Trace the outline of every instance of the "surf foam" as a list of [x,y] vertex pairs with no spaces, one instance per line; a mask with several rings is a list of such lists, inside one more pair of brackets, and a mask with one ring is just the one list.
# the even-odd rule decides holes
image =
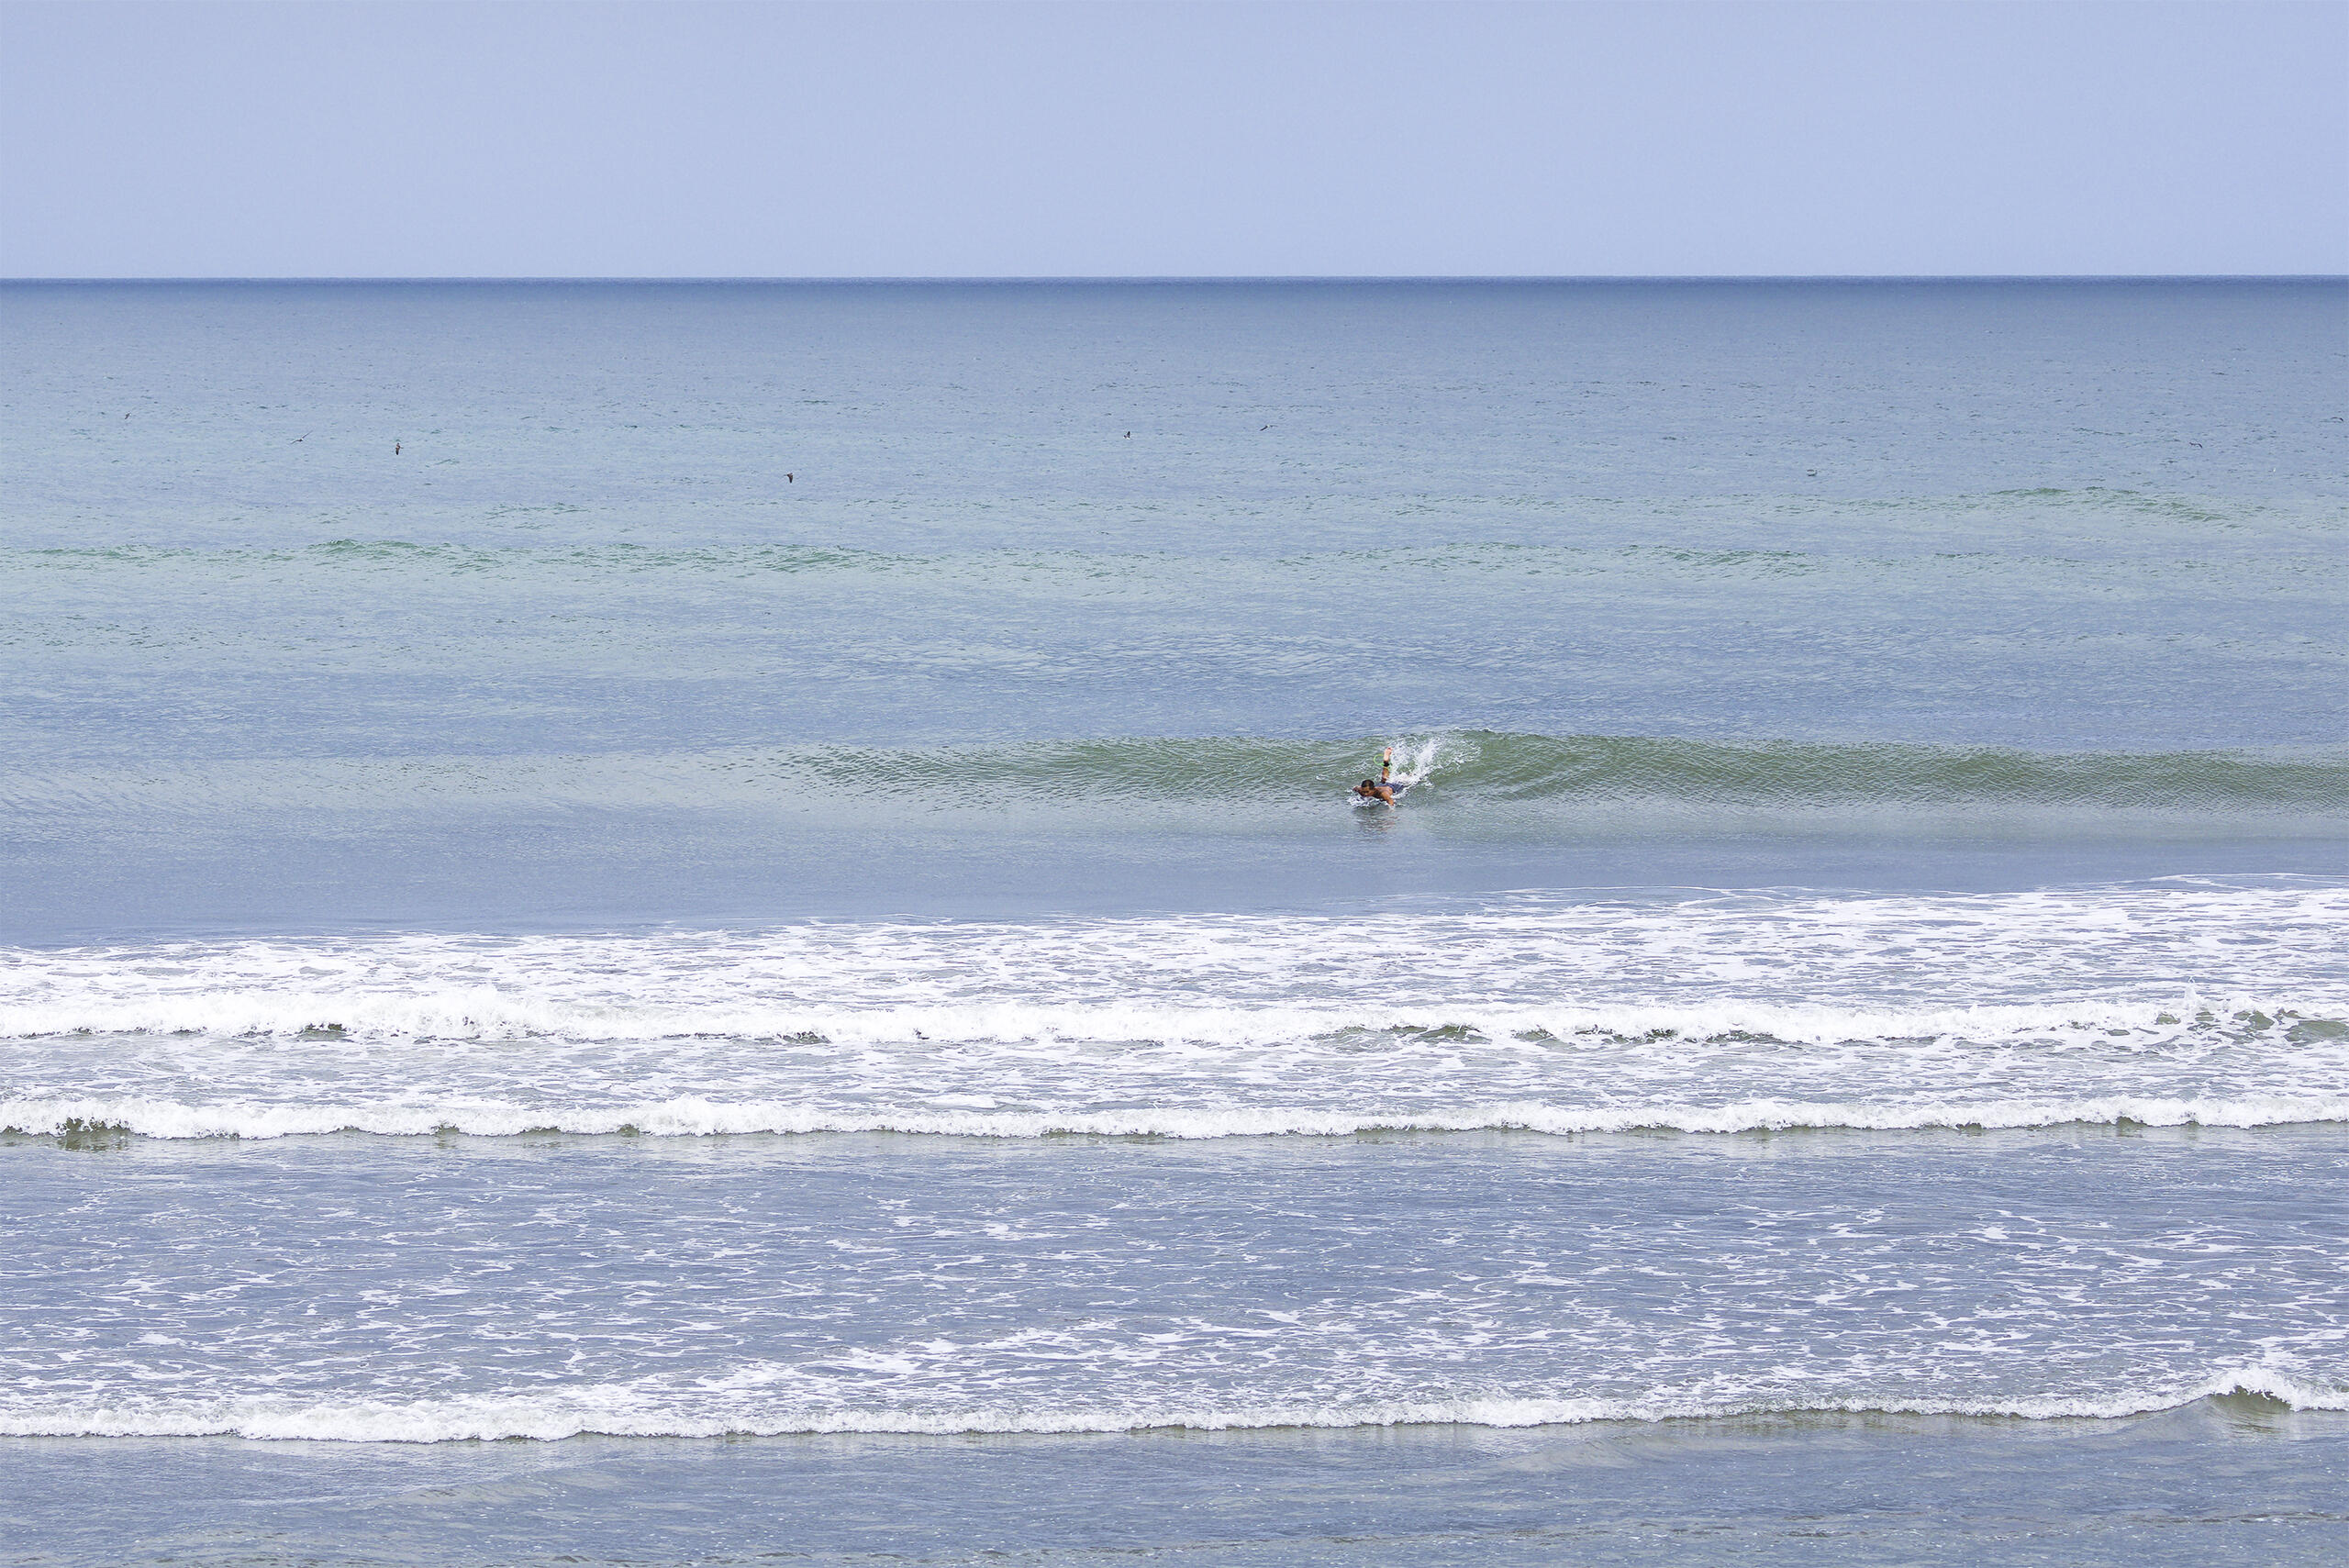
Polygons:
[[974,1435],[1121,1433],[1154,1430],[1228,1431],[1290,1428],[1331,1429],[1440,1425],[1515,1428],[1611,1421],[1649,1423],[1713,1418],[1836,1414],[1955,1417],[2034,1420],[2099,1420],[2141,1417],[2214,1398],[2248,1396],[2304,1411],[2349,1410],[2349,1390],[2255,1364],[2218,1368],[2194,1381],[2135,1392],[1945,1398],[1858,1396],[1837,1399],[1727,1397],[1668,1389],[1641,1397],[1465,1396],[1454,1398],[1252,1404],[1184,1403],[1121,1407],[970,1405],[928,1408],[843,1407],[726,1408],[721,1401],[696,1402],[628,1385],[609,1385],[551,1394],[465,1396],[436,1400],[299,1401],[262,1397],[0,1405],[0,1436],[233,1436],[267,1440],[415,1443],[566,1439],[582,1436],[695,1438],[841,1434]]
[[1509,1103],[1445,1108],[1353,1111],[1284,1106],[1038,1111],[831,1108],[777,1103],[729,1104],[695,1097],[629,1106],[586,1107],[473,1101],[358,1104],[180,1104],[145,1100],[74,1099],[0,1101],[0,1131],[48,1138],[108,1131],[162,1140],[223,1138],[259,1140],[350,1133],[409,1138],[450,1133],[493,1138],[538,1133],[678,1137],[855,1133],[1014,1140],[1079,1136],[1201,1140],[1274,1137],[1345,1137],[1385,1132],[1526,1132],[1554,1136],[1653,1132],[1722,1134],[1803,1130],[2017,1129],[2076,1126],[2254,1128],[2349,1121],[2349,1094],[2188,1099],[2130,1096],[1882,1104],[1746,1100],[1720,1106],[1615,1105],[1600,1107]]

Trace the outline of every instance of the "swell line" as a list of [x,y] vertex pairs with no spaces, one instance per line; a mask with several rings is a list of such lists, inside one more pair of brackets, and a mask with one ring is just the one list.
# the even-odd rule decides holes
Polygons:
[[2243,819],[2349,818],[2349,747],[2153,752],[2043,752],[1998,748],[1445,730],[1414,737],[1330,740],[1228,737],[1117,739],[909,748],[811,745],[640,754],[293,759],[119,770],[0,770],[0,806],[19,813],[245,808],[399,810],[507,803],[767,809],[859,803],[936,812],[1008,806],[1130,807],[1210,804],[1253,812],[1341,801],[1389,744],[1398,748],[1411,812],[1444,815],[1526,806],[1669,808],[1703,818],[1742,812],[2134,812]]

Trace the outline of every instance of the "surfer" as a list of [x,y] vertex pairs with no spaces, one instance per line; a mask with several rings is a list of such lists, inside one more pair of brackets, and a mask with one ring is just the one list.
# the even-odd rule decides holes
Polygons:
[[1383,781],[1377,782],[1365,778],[1351,792],[1366,800],[1379,800],[1391,806],[1397,804],[1397,794],[1390,784]]

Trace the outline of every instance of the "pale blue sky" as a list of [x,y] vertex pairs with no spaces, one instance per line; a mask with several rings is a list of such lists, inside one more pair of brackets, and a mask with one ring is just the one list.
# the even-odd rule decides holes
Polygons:
[[920,5],[9,4],[0,4],[0,274],[16,276],[2248,273],[2349,271],[2349,6],[2341,4]]

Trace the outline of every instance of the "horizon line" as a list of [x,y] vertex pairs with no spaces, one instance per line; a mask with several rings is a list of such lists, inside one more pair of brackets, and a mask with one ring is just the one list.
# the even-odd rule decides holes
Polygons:
[[0,284],[1349,284],[1748,283],[1976,283],[2349,282],[2349,272],[2326,272],[1796,273],[1486,273],[928,274],[340,274],[13,275],[0,277]]

